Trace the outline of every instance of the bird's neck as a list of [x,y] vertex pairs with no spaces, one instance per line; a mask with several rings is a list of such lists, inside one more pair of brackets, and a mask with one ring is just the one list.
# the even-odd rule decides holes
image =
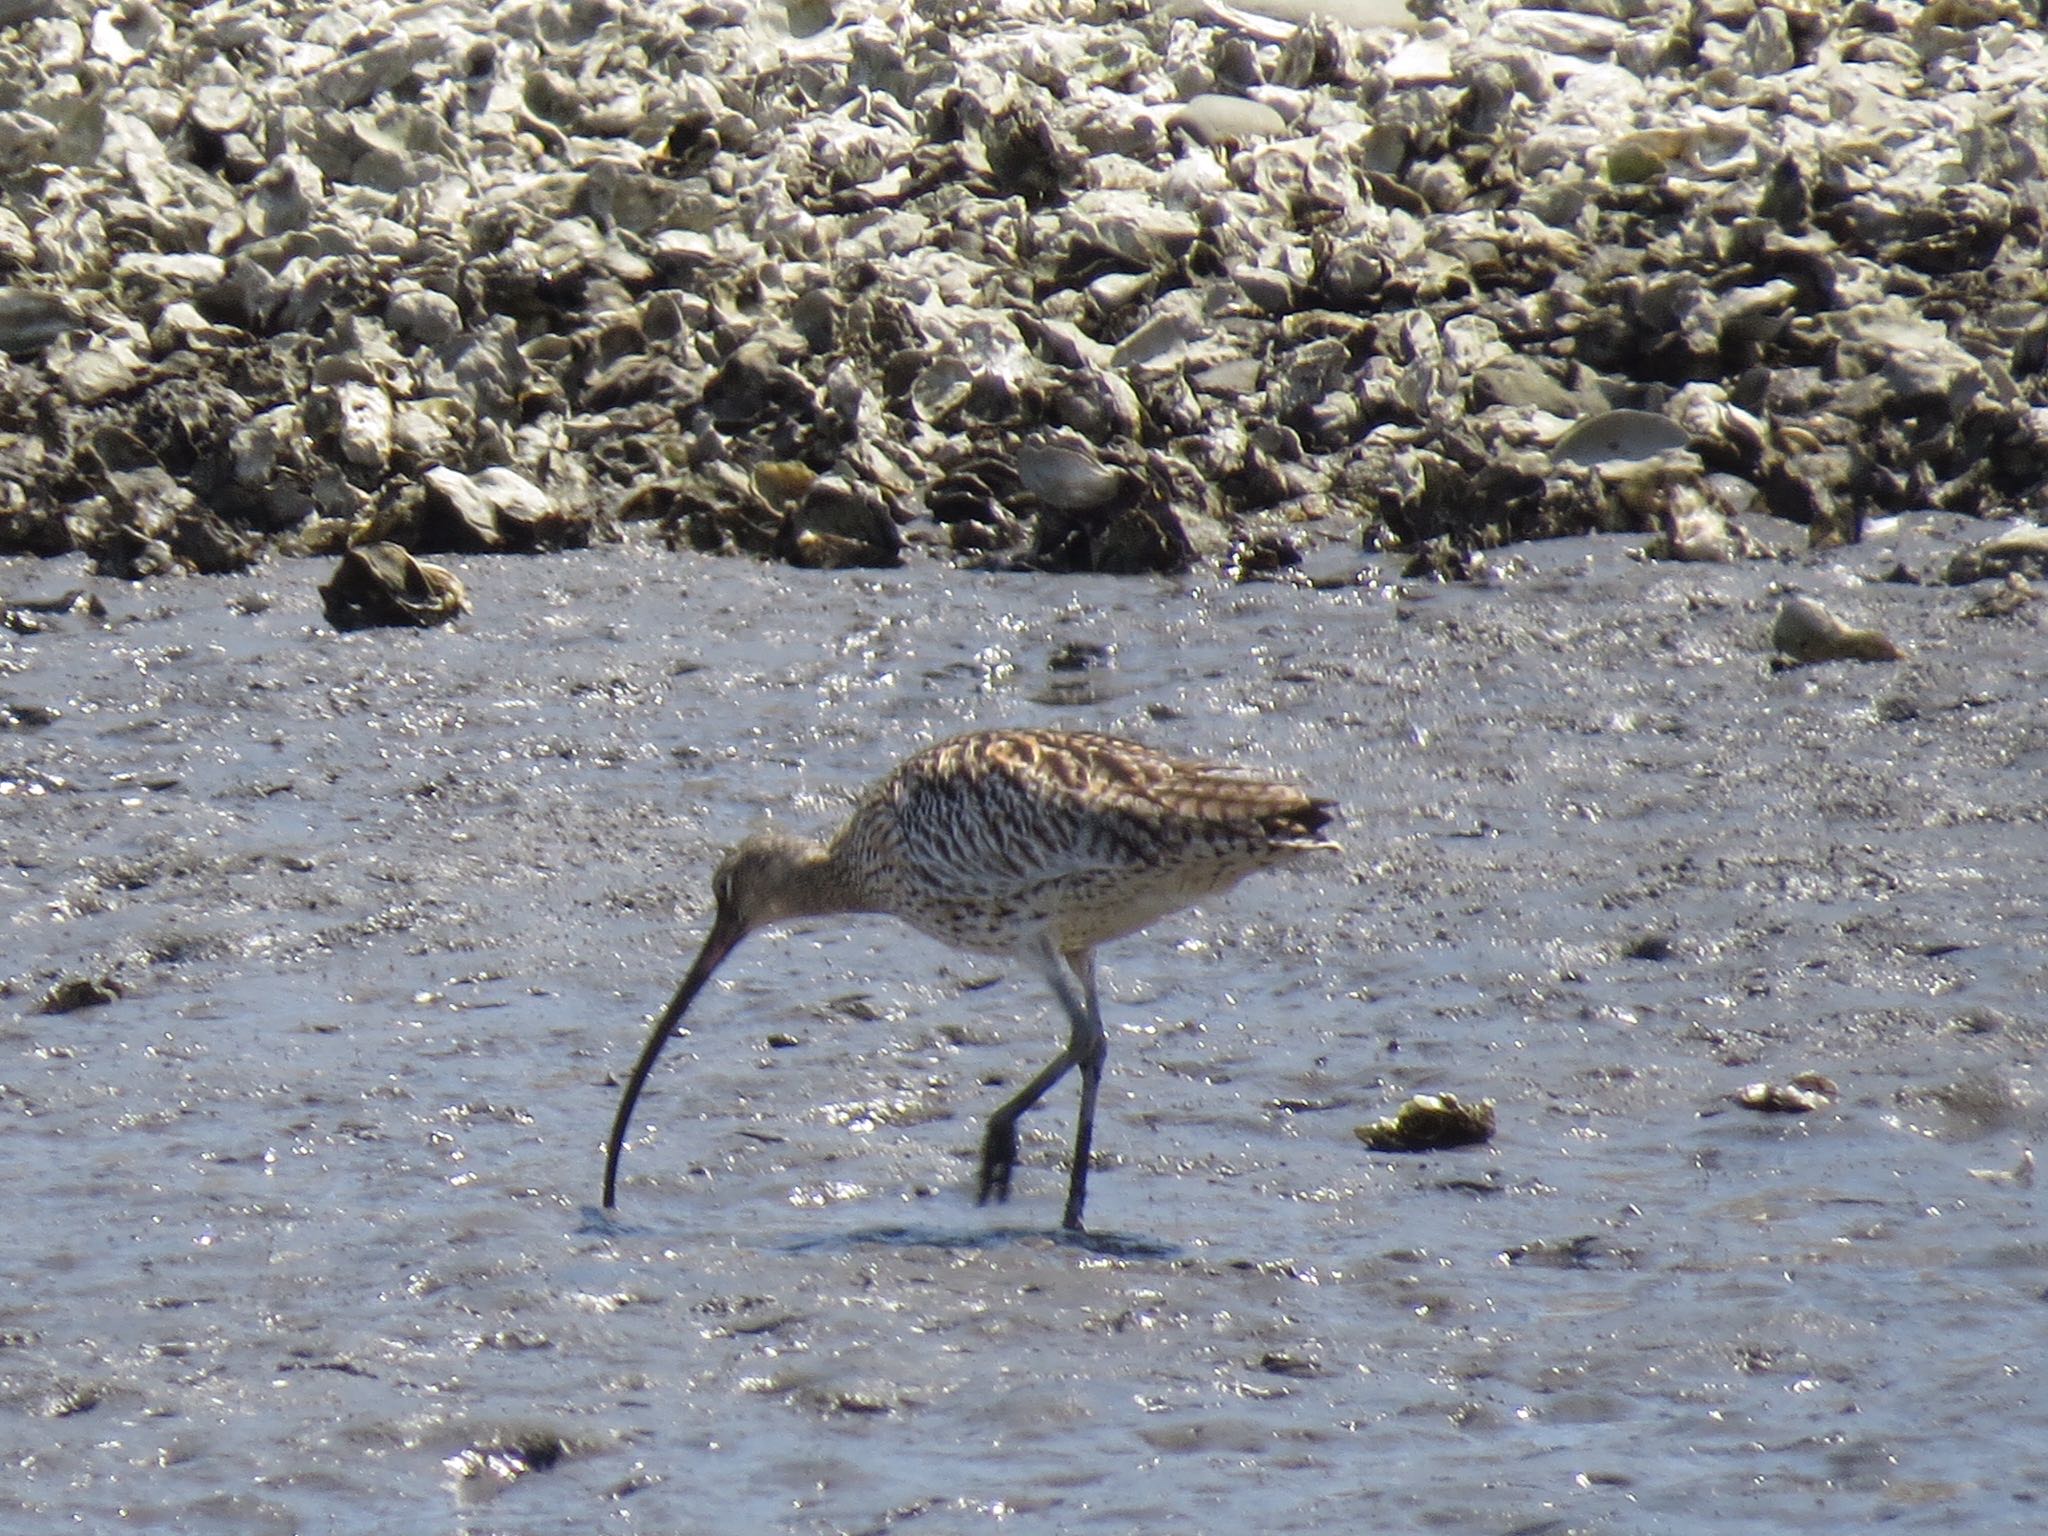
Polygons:
[[801,849],[791,877],[783,889],[789,917],[808,917],[880,911],[856,871],[855,864],[838,843],[829,847],[813,844]]

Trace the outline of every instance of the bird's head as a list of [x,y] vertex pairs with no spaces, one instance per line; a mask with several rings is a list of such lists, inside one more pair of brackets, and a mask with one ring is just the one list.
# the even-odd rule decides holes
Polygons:
[[795,917],[814,915],[835,909],[826,899],[823,850],[814,842],[773,831],[756,831],[728,851],[715,870],[712,883],[716,907],[715,929],[737,937],[762,926]]

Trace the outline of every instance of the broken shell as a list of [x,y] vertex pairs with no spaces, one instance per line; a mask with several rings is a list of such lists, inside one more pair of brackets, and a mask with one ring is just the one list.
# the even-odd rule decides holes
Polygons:
[[1723,511],[1709,503],[1691,486],[1674,486],[1662,516],[1664,531],[1654,553],[1671,560],[1683,562],[1728,563],[1736,557],[1739,533]]
[[1355,1128],[1354,1134],[1371,1149],[1386,1152],[1422,1152],[1490,1142],[1496,1128],[1496,1106],[1491,1098],[1467,1105],[1450,1093],[1417,1095],[1411,1098],[1393,1115]]
[[974,372],[957,358],[942,357],[921,372],[911,386],[910,396],[914,409],[921,420],[935,426],[943,424],[947,417],[965,403],[974,386]]
[[246,129],[254,117],[254,103],[250,95],[238,85],[211,84],[201,86],[193,92],[187,108],[187,120],[196,130],[220,140]]
[[1791,666],[1845,659],[1889,662],[1903,659],[1905,652],[1878,630],[1851,627],[1811,598],[1796,595],[1786,598],[1772,627],[1772,643]]
[[777,552],[796,566],[818,569],[858,567],[885,568],[901,564],[902,537],[887,506],[872,490],[834,474],[815,478],[784,522],[777,538]]
[[787,516],[791,510],[799,506],[819,477],[818,472],[798,461],[768,461],[755,466],[750,477],[751,488],[765,508],[779,516]]
[[[589,537],[598,507],[638,507],[717,549],[818,558],[889,551],[881,522],[821,495],[812,527],[777,540],[810,487],[748,480],[766,463],[838,472],[929,548],[1072,568],[1169,569],[1327,540],[1468,554],[1499,539],[1633,528],[1680,558],[1739,558],[1748,501],[1713,491],[1711,470],[1824,546],[1857,540],[1863,519],[1928,507],[1987,517],[2041,514],[2048,326],[2035,294],[2043,31],[2018,0],[1828,7],[1815,0],[1414,6],[1395,0],[1167,0],[1162,8],[700,3],[684,15],[602,0],[496,7],[169,7],[160,0],[0,0],[11,76],[0,114],[0,168],[21,185],[0,220],[0,356],[12,355],[3,498],[55,512],[0,518],[8,553],[74,548],[128,574],[241,558],[218,534],[327,553],[342,528],[424,549],[435,516],[464,547],[536,547]],[[555,510],[458,510],[421,473],[505,465],[548,487]],[[114,514],[108,474],[152,463],[179,483],[154,527]],[[1019,449],[1070,428],[1099,465],[1025,462],[1037,494],[1014,495]],[[856,448],[900,466],[905,484],[876,484]],[[1245,444],[1284,422],[1292,452]],[[962,470],[1001,459],[1012,481]],[[1681,459],[1690,484],[1649,476]]]
[[1207,17],[1266,41],[1282,42],[1320,21],[1351,29],[1386,28],[1415,31],[1417,19],[1404,0],[1240,0],[1234,4],[1221,0],[1181,0],[1173,9]]
[[1998,618],[2009,617],[2041,599],[2042,593],[2018,571],[2013,571],[1992,591],[1963,610],[1962,618]]
[[393,411],[390,398],[383,389],[373,384],[350,381],[335,385],[333,395],[339,419],[337,435],[343,459],[356,468],[381,474],[389,460],[393,439]]
[[150,364],[137,348],[135,339],[119,334],[93,335],[76,331],[56,339],[46,355],[46,365],[56,374],[65,393],[75,404],[92,405],[129,390],[144,381],[150,373]]
[[1987,1169],[1973,1168],[1968,1170],[1971,1177],[1991,1184],[2006,1184],[2021,1188],[2031,1188],[2035,1181],[2035,1159],[2031,1148],[2021,1150],[2016,1166],[2011,1169]]
[[394,293],[385,306],[384,319],[395,331],[423,345],[437,346],[454,338],[462,328],[461,309],[451,297],[431,289],[411,288]]

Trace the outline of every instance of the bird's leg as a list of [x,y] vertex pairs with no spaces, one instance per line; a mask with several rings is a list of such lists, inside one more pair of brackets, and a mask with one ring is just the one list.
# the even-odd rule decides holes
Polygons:
[[1018,1148],[1017,1123],[1077,1062],[1083,1069],[1082,1119],[1077,1148],[1082,1158],[1070,1182],[1070,1194],[1063,1225],[1077,1230],[1085,1185],[1085,1162],[1106,1042],[1095,1001],[1092,955],[1084,951],[1066,957],[1047,940],[1037,957],[1042,971],[1071,1022],[1069,1040],[1059,1055],[991,1116],[983,1143],[978,1201],[1007,1199]]
[[[1081,984],[1083,1005],[1088,1028],[1086,1041],[1075,1041],[1083,1048],[1078,1060],[1081,1076],[1081,1089],[1075,1140],[1070,1167],[1070,1185],[1062,1223],[1064,1229],[1077,1232],[1082,1230],[1082,1212],[1091,1157],[1093,1123],[1106,1054],[1106,1034],[1100,1017],[1093,951],[1081,950],[1065,955],[1066,962]],[[1063,994],[1062,1001],[1073,1007]]]
[[1063,1051],[1016,1095],[991,1115],[984,1135],[977,1202],[985,1205],[992,1197],[999,1202],[1008,1200],[1012,1171],[1018,1155],[1017,1121],[1075,1064],[1071,1048]]

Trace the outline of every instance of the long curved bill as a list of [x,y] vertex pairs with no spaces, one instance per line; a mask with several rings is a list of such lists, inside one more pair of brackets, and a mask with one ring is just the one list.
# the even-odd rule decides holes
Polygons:
[[658,1057],[698,992],[746,933],[747,929],[721,910],[689,970],[653,1028],[626,1083],[608,1139],[603,1184],[603,1208],[614,1208],[618,1165],[636,1101]]

